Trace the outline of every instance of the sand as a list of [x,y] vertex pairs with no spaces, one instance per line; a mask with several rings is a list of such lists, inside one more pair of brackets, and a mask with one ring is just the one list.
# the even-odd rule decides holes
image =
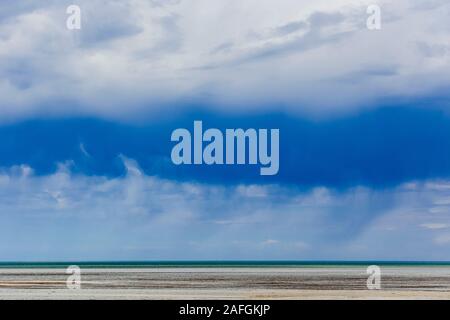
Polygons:
[[327,267],[313,267],[251,268],[158,268],[122,269],[83,269],[81,276],[82,281],[80,290],[69,290],[66,286],[67,276],[64,269],[0,269],[0,299],[450,299],[450,267],[418,267],[382,267],[381,290],[368,290],[366,286],[367,275],[364,267]]

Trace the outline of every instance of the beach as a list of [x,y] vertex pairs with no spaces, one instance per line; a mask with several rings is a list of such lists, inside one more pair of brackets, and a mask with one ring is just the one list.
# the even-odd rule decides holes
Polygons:
[[381,290],[368,290],[366,284],[367,279],[366,266],[306,266],[301,267],[166,267],[120,268],[81,268],[81,289],[67,289],[66,281],[68,276],[65,268],[0,268],[0,299],[135,299],[139,300],[150,299],[450,299],[450,266],[381,266]]

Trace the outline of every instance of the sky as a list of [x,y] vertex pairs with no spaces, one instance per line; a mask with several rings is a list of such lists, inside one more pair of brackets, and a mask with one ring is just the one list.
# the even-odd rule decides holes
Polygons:
[[[280,0],[275,7],[271,0],[221,1],[193,0],[101,0],[41,1],[0,2],[0,261],[114,260],[450,260],[450,5],[447,0],[332,1]],[[174,165],[171,160],[171,133],[178,128],[192,130],[197,119],[207,128],[280,129],[280,167],[277,175],[261,176],[257,165]],[[74,4],[81,8],[81,30],[67,29],[67,6]],[[381,29],[367,29],[367,6],[377,4],[381,10]]]

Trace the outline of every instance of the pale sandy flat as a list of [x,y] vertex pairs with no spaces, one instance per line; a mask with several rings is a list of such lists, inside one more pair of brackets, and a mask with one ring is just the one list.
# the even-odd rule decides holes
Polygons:
[[80,290],[68,290],[66,286],[67,276],[64,269],[0,269],[0,299],[450,299],[450,267],[382,267],[382,290],[368,290],[366,284],[367,277],[365,267],[354,267],[331,267],[315,268],[309,267],[297,268],[293,267],[279,268],[153,268],[131,269],[82,269],[82,282]]

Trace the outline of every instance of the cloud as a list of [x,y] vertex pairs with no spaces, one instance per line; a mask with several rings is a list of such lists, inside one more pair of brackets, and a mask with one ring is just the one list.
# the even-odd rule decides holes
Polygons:
[[87,157],[90,158],[91,158],[91,156],[87,151],[84,144],[82,143],[80,143],[79,147],[82,154]]
[[[0,154],[0,255],[4,260],[164,259],[449,259],[447,230],[450,225],[449,121],[443,112],[418,108],[432,106],[446,109],[449,105],[450,28],[448,22],[449,2],[437,0],[418,5],[414,0],[378,1],[382,8],[382,30],[373,32],[366,29],[366,7],[374,1],[341,0],[335,1],[282,0],[275,9],[269,0],[192,1],[126,0],[122,1],[78,0],[82,13],[82,31],[66,30],[66,8],[72,1],[25,1],[0,3]],[[247,166],[234,168],[174,167],[170,161],[170,133],[174,128],[190,126],[199,116],[211,127],[276,127],[282,129],[281,171],[272,179],[263,180]],[[352,116],[315,121],[308,117],[340,115],[365,108],[385,105],[401,107],[356,113]],[[37,117],[47,119],[4,124],[6,120]],[[97,117],[119,120],[114,122],[102,121]],[[129,124],[129,120],[139,120],[139,125]]]
[[442,234],[438,236],[435,239],[436,244],[441,245],[446,245],[450,244],[450,234]]
[[421,227],[428,229],[436,230],[439,229],[445,229],[450,227],[450,225],[449,224],[441,223],[424,223],[426,224],[421,224]]
[[46,114],[85,114],[110,118],[139,117],[146,113],[152,114],[171,108],[175,111],[195,104],[221,110],[250,111],[277,107],[292,113],[327,116],[391,101],[425,98],[439,99],[439,107],[448,108],[449,64],[449,51],[448,2],[436,1],[426,6],[419,6],[413,0],[381,1],[383,22],[381,31],[369,31],[365,27],[367,5],[374,1],[345,0],[335,1],[312,1],[282,0],[273,11],[273,2],[265,0],[213,2],[209,1],[157,1],[129,0],[123,1],[79,0],[82,11],[82,30],[70,31],[65,28],[66,7],[71,1],[48,1],[37,4],[33,1],[0,4],[0,70],[0,120]]
[[3,169],[0,175],[0,253],[3,260],[24,260],[132,259],[136,260],[173,259],[430,259],[449,259],[445,234],[436,234],[442,229],[417,227],[441,224],[450,225],[450,215],[426,211],[437,200],[450,198],[450,181],[416,182],[381,191],[357,186],[342,193],[323,187],[308,191],[276,185],[257,186],[253,185],[224,186],[207,184],[175,182],[144,174],[135,161],[122,157],[128,170],[124,176],[114,178],[81,175],[71,172],[71,162],[62,163],[54,174],[46,175],[35,175],[30,167],[23,165]]
[[262,242],[262,244],[266,246],[268,246],[275,245],[280,243],[280,241],[272,239],[269,239]]

